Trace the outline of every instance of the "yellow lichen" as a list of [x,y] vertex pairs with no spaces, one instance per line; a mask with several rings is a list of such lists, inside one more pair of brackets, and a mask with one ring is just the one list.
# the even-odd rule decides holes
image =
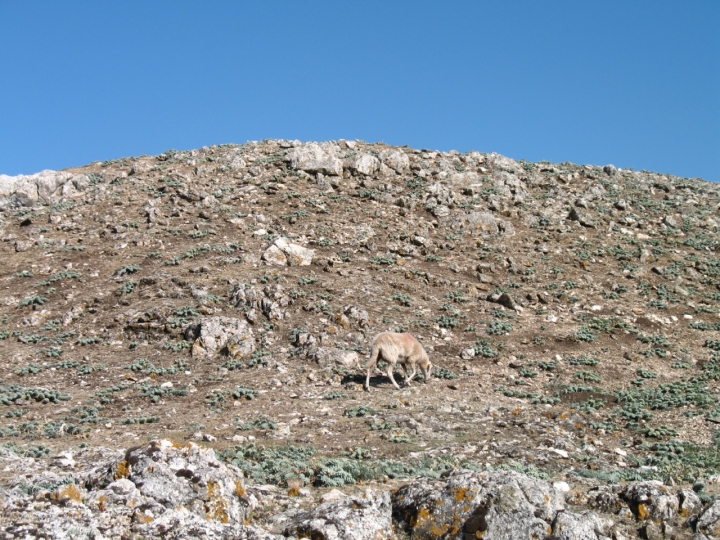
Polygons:
[[461,502],[465,497],[467,490],[468,492],[467,488],[459,488],[456,492],[455,497],[455,501],[457,502]]
[[127,461],[123,460],[123,461],[118,462],[114,476],[116,481],[117,480],[129,477],[131,468]]
[[645,504],[641,503],[639,503],[637,509],[637,515],[639,520],[643,520],[649,517],[650,513]]
[[208,495],[208,500],[206,504],[206,519],[219,521],[226,524],[229,520],[229,516],[227,510],[228,503],[222,495],[220,485],[217,481],[209,480],[207,485]]
[[69,499],[79,503],[82,502],[82,494],[78,487],[74,483],[70,483],[62,486],[58,488],[56,492],[51,497],[56,500],[62,500]]
[[245,497],[247,494],[245,489],[241,481],[238,480],[234,480],[235,488],[235,492],[238,497]]

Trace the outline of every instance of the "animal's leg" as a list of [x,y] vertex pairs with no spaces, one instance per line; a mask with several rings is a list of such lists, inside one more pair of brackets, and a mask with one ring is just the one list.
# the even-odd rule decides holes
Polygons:
[[370,376],[373,369],[376,366],[379,353],[379,348],[373,347],[370,358],[365,367],[367,372],[365,386],[365,390],[369,391]]
[[391,381],[394,387],[399,390],[400,388],[393,376],[393,370],[394,364],[390,363],[388,365],[387,374]]
[[406,373],[405,384],[409,386],[410,385],[410,381],[415,377],[416,373],[416,366],[414,363],[410,366],[412,367],[412,371],[409,375],[408,377],[407,372],[407,368],[404,369],[406,369]]

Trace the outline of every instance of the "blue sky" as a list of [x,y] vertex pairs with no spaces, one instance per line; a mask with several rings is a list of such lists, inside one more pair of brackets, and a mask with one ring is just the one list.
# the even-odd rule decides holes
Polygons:
[[493,151],[518,159],[604,164],[720,180],[720,4],[717,0],[667,1],[406,1],[147,1],[0,0],[0,174],[18,174],[83,165],[96,160],[268,138],[312,140],[360,139],[421,148]]

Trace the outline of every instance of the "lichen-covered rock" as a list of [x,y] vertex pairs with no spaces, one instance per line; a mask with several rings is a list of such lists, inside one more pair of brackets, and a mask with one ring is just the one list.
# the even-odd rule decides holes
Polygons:
[[713,537],[720,535],[720,500],[716,500],[714,503],[703,511],[698,518],[696,526],[696,531]]
[[393,496],[393,513],[408,528],[413,539],[429,539],[441,537],[462,539],[475,537],[490,540],[525,538],[543,538],[552,532],[552,524],[558,512],[564,509],[563,495],[547,482],[509,471],[477,472],[459,470],[450,474],[445,482],[418,481],[402,488]]
[[[157,517],[158,508],[163,514],[165,509],[185,509],[208,521],[223,523],[243,523],[247,517],[251,501],[246,494],[242,471],[233,466],[220,462],[212,449],[200,447],[193,443],[177,444],[167,440],[158,440],[127,451],[124,459],[113,464],[105,475],[97,481],[100,487],[107,481],[126,479],[132,482],[142,496],[154,502],[153,507],[147,517],[153,520]],[[132,491],[128,484],[115,487],[115,491],[124,489]],[[136,513],[142,513],[145,508],[143,504],[136,509]],[[108,483],[106,487],[113,489],[113,483]],[[140,522],[147,521],[140,518]]]
[[333,143],[329,142],[321,143],[312,142],[305,144],[299,145],[288,152],[286,158],[292,168],[302,170],[308,172],[318,172],[338,176],[342,175],[343,162],[337,157],[338,147]]
[[289,536],[304,538],[314,538],[328,540],[377,540],[388,539],[393,536],[391,522],[392,514],[390,493],[386,491],[380,491],[367,489],[364,493],[348,497],[340,500],[323,503],[311,511],[303,512],[293,512],[283,534]]
[[186,339],[193,342],[191,350],[192,355],[198,357],[206,357],[225,352],[233,358],[240,359],[248,357],[255,351],[255,341],[253,333],[248,323],[240,319],[234,318],[217,316],[202,319],[197,323],[189,326],[185,332]]
[[646,482],[639,482],[629,485],[625,491],[620,494],[623,499],[626,500],[633,514],[640,520],[650,519],[656,521],[669,521],[674,519],[678,512],[679,503],[678,498],[675,494],[671,493],[670,489],[657,481],[650,481]]

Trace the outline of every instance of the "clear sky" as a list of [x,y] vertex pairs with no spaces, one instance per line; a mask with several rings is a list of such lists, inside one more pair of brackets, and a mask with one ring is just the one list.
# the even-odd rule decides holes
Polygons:
[[604,164],[720,180],[720,0],[629,0],[367,1],[159,1],[0,0],[0,173],[17,174],[82,165],[97,160],[267,138],[311,140],[360,139],[421,148],[493,151],[518,159]]

